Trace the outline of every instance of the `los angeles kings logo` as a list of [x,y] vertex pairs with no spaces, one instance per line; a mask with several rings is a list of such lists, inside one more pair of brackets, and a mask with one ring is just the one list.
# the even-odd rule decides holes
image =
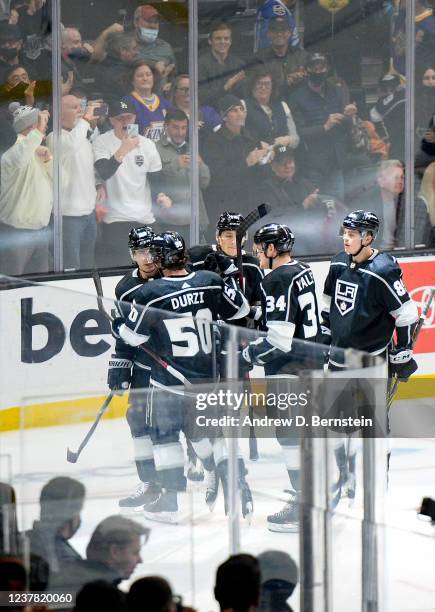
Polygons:
[[338,280],[336,285],[335,292],[335,303],[341,315],[344,316],[353,310],[355,307],[356,296],[359,285],[342,280]]

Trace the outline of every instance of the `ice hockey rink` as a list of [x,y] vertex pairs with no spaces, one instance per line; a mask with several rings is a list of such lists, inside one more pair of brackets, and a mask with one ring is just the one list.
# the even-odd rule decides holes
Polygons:
[[[62,474],[79,479],[86,487],[87,492],[80,529],[70,542],[82,554],[96,524],[110,514],[118,513],[118,499],[130,493],[136,488],[137,478],[132,456],[132,446],[126,419],[103,419],[90,442],[75,465],[66,462],[66,447],[76,448],[90,426],[89,422],[71,425],[24,429],[2,433],[0,448],[0,476],[15,487],[18,501],[20,529],[27,529],[38,516],[38,499],[41,488],[49,479]],[[383,612],[435,612],[435,576],[434,572],[435,530],[429,522],[418,518],[416,511],[424,496],[435,497],[435,439],[392,439],[388,494],[383,502],[385,524],[378,527],[377,533],[384,562],[382,576],[388,595],[387,606]],[[151,527],[151,537],[142,550],[142,562],[131,577],[130,582],[143,575],[162,575],[169,579],[175,593],[181,594],[186,605],[192,605],[202,612],[219,610],[212,594],[215,569],[229,554],[229,524],[224,514],[222,492],[214,511],[210,513],[204,502],[205,487],[204,483],[191,483],[182,500],[182,522],[178,525],[168,525],[147,521],[140,512],[129,513],[130,517]],[[267,549],[280,549],[288,552],[298,561],[299,534],[270,533],[266,527],[266,516],[279,510],[286,499],[287,477],[277,442],[272,439],[260,439],[259,444],[260,460],[254,463],[247,460],[248,478],[254,497],[254,515],[250,525],[240,519],[240,542],[242,551],[256,554]],[[341,500],[330,520],[332,538],[332,578],[331,587],[334,612],[356,612],[361,610],[361,524],[362,513],[361,455],[359,450],[357,464],[358,481],[356,499],[351,507],[347,499]],[[289,600],[294,610],[299,610],[299,588]],[[395,404],[411,410],[413,403],[402,401]],[[240,444],[246,458],[247,454],[247,440]]]

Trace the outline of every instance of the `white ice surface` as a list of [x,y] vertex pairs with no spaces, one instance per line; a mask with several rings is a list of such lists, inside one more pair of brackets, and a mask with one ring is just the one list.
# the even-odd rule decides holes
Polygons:
[[[87,542],[97,523],[105,517],[118,512],[118,499],[136,489],[137,478],[132,457],[132,446],[127,423],[123,420],[110,420],[102,422],[76,465],[65,462],[67,445],[75,449],[88,428],[89,423],[2,433],[0,439],[0,480],[11,482],[16,489],[19,506],[19,527],[26,530],[38,516],[38,499],[41,488],[50,478],[62,474],[82,480],[87,490],[87,498],[82,515],[82,525],[70,543],[84,555]],[[435,497],[435,439],[401,439],[392,441],[392,452],[389,493],[384,501],[387,519],[385,558],[385,570],[388,577],[389,607],[390,612],[435,612],[435,530],[428,523],[417,518],[416,509],[424,496]],[[186,604],[193,605],[202,612],[219,610],[211,594],[216,566],[229,555],[228,523],[224,515],[221,496],[212,515],[204,505],[204,485],[199,484],[183,496],[182,504],[186,514],[185,522],[178,526],[148,523],[152,529],[151,538],[142,551],[143,563],[136,568],[130,582],[143,575],[162,575],[170,580],[174,592],[182,594]],[[280,509],[286,497],[283,491],[289,485],[276,440],[259,440],[260,461],[253,463],[247,461],[249,472],[248,479],[254,494],[255,512],[250,527],[241,520],[241,551],[255,554],[267,549],[283,549],[298,560],[298,534],[271,533],[266,528],[266,516]],[[347,500],[341,501],[332,523],[333,547],[333,612],[358,612],[361,608],[361,513],[362,495],[360,480],[354,507],[349,507]],[[297,588],[290,601],[295,611],[299,609]],[[146,522],[139,512],[131,517]],[[242,449],[247,451],[247,442],[242,440]],[[358,473],[362,465],[358,457]]]

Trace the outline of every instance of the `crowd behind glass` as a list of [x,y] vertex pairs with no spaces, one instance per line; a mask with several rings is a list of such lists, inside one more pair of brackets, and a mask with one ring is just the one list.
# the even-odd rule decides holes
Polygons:
[[[337,9],[335,2],[258,0],[256,10],[228,4],[210,18],[212,3],[200,2],[198,63],[199,215],[200,242],[212,242],[217,218],[224,209],[245,214],[264,201],[272,205],[268,220],[288,223],[296,235],[295,255],[332,254],[339,246],[337,228],[346,210],[367,209],[380,215],[382,231],[377,247],[389,249],[405,247],[405,96],[406,4],[403,0],[350,2]],[[0,207],[0,272],[11,276],[54,270],[53,164],[59,164],[64,270],[129,265],[127,235],[132,226],[147,224],[157,231],[177,230],[189,241],[191,219],[189,123],[191,107],[188,56],[187,5],[141,5],[118,1],[61,5],[61,62],[60,142],[53,137],[52,9],[50,0],[12,0],[0,4],[0,142],[1,164]],[[414,246],[434,247],[435,198],[435,18],[431,2],[415,1],[415,33]]]

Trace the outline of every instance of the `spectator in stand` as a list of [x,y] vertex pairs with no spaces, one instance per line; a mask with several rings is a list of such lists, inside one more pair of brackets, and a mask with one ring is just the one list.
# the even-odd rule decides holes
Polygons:
[[435,162],[435,67],[427,67],[422,73],[422,77],[419,85],[416,89],[415,102],[415,168],[418,173],[422,174],[429,164]]
[[[190,82],[189,75],[185,74],[182,74],[177,76],[171,88],[171,93],[170,100],[173,107],[182,110],[190,120]],[[212,106],[203,105],[199,107],[199,122],[198,126],[199,130],[204,128],[208,131],[215,131],[221,126],[222,120],[220,116]]]
[[0,553],[18,554],[20,548],[19,543],[19,535],[17,522],[16,505],[16,498],[14,488],[7,484],[0,482]]
[[102,98],[109,97],[117,97],[121,98],[125,93],[125,84],[126,76],[138,58],[138,46],[135,36],[129,33],[119,32],[115,32],[107,36],[104,48],[104,59],[99,63],[95,64],[94,68],[95,72],[95,89]]
[[[100,177],[105,183],[107,195],[106,204],[107,212],[100,225],[97,243],[97,263],[100,267],[129,265],[131,261],[125,247],[132,225],[151,225],[155,221],[152,211],[152,204],[148,173],[160,171],[162,167],[161,160],[154,143],[143,136],[130,135],[127,126],[135,123],[135,108],[126,101],[113,101],[109,107],[109,120],[113,129],[97,137],[93,142],[95,167]],[[164,194],[159,194],[158,201],[162,206],[168,204],[168,200]]]
[[392,159],[404,159],[404,147],[405,143],[404,136],[405,114],[405,89],[401,84],[399,75],[393,74],[386,74],[381,78],[379,83],[381,91],[381,95],[376,103],[370,110],[370,119],[374,124],[378,133],[389,146],[389,157]]
[[261,579],[259,563],[256,558],[248,554],[239,554],[231,556],[222,564],[217,568],[214,592],[215,598],[219,604],[221,611],[254,612],[258,609],[260,594],[260,583]]
[[148,612],[196,612],[191,608],[183,607],[177,600],[177,604],[169,584],[165,579],[157,576],[148,576],[135,581],[131,586],[127,598],[129,612],[143,612],[144,608]]
[[261,597],[260,601],[259,612],[293,612],[287,602],[291,596],[298,582],[299,576],[298,568],[295,562],[290,555],[284,552],[276,550],[269,550],[262,553],[258,556],[258,561],[260,565],[261,577]]
[[30,540],[30,549],[32,553],[41,557],[49,564],[50,576],[54,576],[61,568],[64,563],[81,559],[79,553],[70,545],[69,541],[78,530],[81,522],[81,513],[85,496],[85,487],[77,480],[67,477],[56,477],[51,480],[42,488],[40,496],[40,520],[33,523],[32,530],[27,533]]
[[[165,131],[161,138],[156,144],[162,163],[162,170],[150,176],[153,195],[163,192],[171,199],[172,203],[170,207],[160,207],[155,214],[157,220],[161,226],[161,230],[157,229],[154,231],[176,231],[182,234],[184,238],[188,241],[191,216],[190,185],[190,177],[191,159],[188,142],[186,141],[188,134],[188,119],[184,112],[178,109],[170,109],[165,118]],[[210,180],[210,171],[199,156],[199,225],[205,227],[208,222],[201,190],[208,187]]]
[[[268,202],[273,209],[269,214],[270,222],[280,223],[291,226],[297,238],[294,251],[298,256],[319,254],[319,237],[324,252],[332,252],[339,245],[337,212],[340,219],[344,213],[343,208],[329,196],[319,194],[319,189],[297,171],[293,150],[285,147],[279,147],[274,152],[274,156],[270,166],[271,171],[269,177],[261,182],[255,193],[255,203]],[[258,227],[254,225],[253,232]],[[260,222],[258,228],[262,227]]]
[[158,72],[147,63],[140,61],[130,71],[131,77],[130,81],[132,86],[131,94],[124,98],[131,107],[135,109],[136,119],[139,129],[139,134],[144,136],[155,142],[159,140],[163,132],[164,126],[164,118],[167,111],[171,106],[169,101],[155,93],[159,86],[159,81]]
[[232,38],[232,29],[226,22],[217,22],[211,25],[208,39],[209,49],[199,55],[198,62],[198,86],[200,103],[204,105],[217,105],[220,98],[229,93],[242,97],[244,92],[243,86],[245,77],[244,62],[231,52]]
[[269,146],[254,142],[244,131],[246,112],[241,99],[227,93],[220,101],[218,109],[222,118],[223,124],[220,130],[212,134],[203,152],[203,158],[210,170],[211,176],[210,184],[205,194],[207,212],[210,219],[215,219],[221,211],[226,209],[236,210],[245,216],[252,208],[252,195],[255,191],[260,176],[258,165],[262,163],[271,150]]
[[428,211],[432,228],[432,238],[430,242],[430,246],[435,246],[435,170],[435,163],[431,163],[426,169],[423,176],[419,193],[419,198],[423,199],[424,202]]
[[159,29],[160,13],[151,5],[142,5],[137,7],[134,13],[134,25],[139,48],[139,59],[146,62],[158,72],[162,81],[162,85],[166,82],[169,76],[174,72],[176,64],[174,52],[170,44],[158,37]]
[[26,106],[20,106],[18,101],[10,104],[10,109],[13,114],[13,128],[18,136],[15,143],[2,155],[1,162],[0,211],[0,250],[1,272],[12,276],[26,273],[45,272],[49,271],[49,250],[50,236],[49,225],[53,204],[52,179],[52,157],[48,147],[42,146],[49,119],[49,112]]
[[292,30],[286,17],[279,16],[275,16],[270,19],[268,34],[267,34],[271,44],[269,47],[261,49],[255,56],[255,64],[264,64],[275,76],[277,94],[283,100],[288,101],[289,96],[307,78],[306,67],[308,53],[299,47],[294,47],[291,43],[293,30]]
[[[96,187],[95,180],[93,152],[89,136],[95,126],[96,120],[94,113],[100,103],[89,103],[83,114],[79,98],[72,95],[62,97],[61,110],[62,129],[60,147],[61,160],[62,218],[63,263],[64,269],[89,269],[95,267],[95,250],[97,231],[95,207],[104,203],[105,190],[102,184]],[[49,134],[46,142],[53,154],[53,135]]]
[[5,81],[0,84],[0,105],[8,105],[10,102],[15,101],[25,105],[32,106],[34,105],[35,98],[34,94],[36,81],[30,81],[30,79],[26,69],[23,66],[19,65],[4,71]]
[[268,33],[271,19],[277,16],[286,18],[292,34],[290,43],[292,47],[298,47],[300,43],[298,32],[293,14],[296,8],[296,0],[264,0],[263,4],[257,9],[257,13],[255,29],[255,33],[254,52],[269,47],[271,43]]
[[16,25],[11,25],[5,22],[0,22],[0,82],[5,82],[5,73],[10,72],[11,69],[23,64],[21,52],[23,44],[23,40],[20,28]]
[[96,612],[96,610],[101,610],[105,612],[129,612],[127,606],[126,595],[115,586],[106,582],[105,580],[95,580],[84,585],[77,594],[74,608],[74,612]]
[[246,128],[250,135],[256,140],[262,141],[272,146],[282,146],[294,149],[299,146],[299,138],[292,115],[287,103],[277,97],[274,85],[273,73],[265,67],[260,67],[252,73],[249,83],[249,89],[250,95],[244,100],[247,113],[246,120]]
[[61,590],[71,593],[76,593],[87,583],[97,581],[103,581],[116,587],[121,581],[129,578],[138,564],[142,562],[141,549],[146,543],[150,533],[149,529],[134,521],[119,515],[112,515],[100,522],[95,529],[86,548],[86,559],[74,559],[62,565],[62,570],[55,578],[49,587],[57,590]]
[[298,133],[301,139],[301,161],[304,165],[304,175],[323,192],[333,196],[340,201],[344,201],[344,182],[343,169],[352,127],[352,118],[358,110],[354,104],[345,104],[343,89],[328,81],[328,64],[325,56],[319,53],[313,53],[307,63],[308,79],[302,83],[290,98],[290,104]]
[[[372,211],[377,215],[380,221],[380,234],[376,244],[379,249],[387,250],[405,246],[405,194],[404,167],[400,160],[387,160],[381,162],[378,169],[375,186],[357,195],[351,200],[347,202],[348,207],[353,210],[355,206],[359,209]],[[414,199],[414,244],[418,246],[430,244],[430,237],[431,225],[425,200],[419,196]]]
[[89,65],[94,49],[89,43],[84,43],[80,32],[77,28],[67,27],[61,31],[61,62],[62,78],[64,85],[63,94],[69,93],[73,83],[75,86],[82,85],[83,80],[87,77],[91,70]]

